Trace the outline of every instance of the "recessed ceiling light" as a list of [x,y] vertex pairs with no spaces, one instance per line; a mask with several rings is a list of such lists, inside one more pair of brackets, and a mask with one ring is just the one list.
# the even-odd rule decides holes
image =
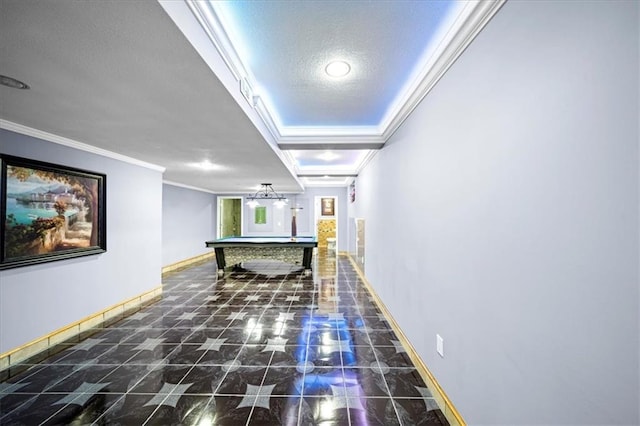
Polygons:
[[190,163],[190,166],[194,167],[207,171],[220,170],[224,168],[223,166],[216,164],[212,163],[208,160],[204,160],[204,161],[197,163]]
[[334,77],[341,77],[345,76],[349,73],[351,69],[350,65],[346,62],[342,61],[333,61],[326,66],[325,71],[329,76]]
[[30,89],[30,86],[16,79],[7,76],[1,75],[0,76],[0,85],[3,85],[11,88],[22,89]]
[[325,161],[331,161],[336,159],[340,157],[340,156],[330,151],[327,151],[323,153],[316,157]]

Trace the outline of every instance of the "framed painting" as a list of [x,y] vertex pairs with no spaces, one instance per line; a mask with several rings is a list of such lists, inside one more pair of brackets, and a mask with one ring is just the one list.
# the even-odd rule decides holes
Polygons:
[[335,199],[333,198],[321,198],[321,215],[324,216],[335,216]]
[[267,222],[267,218],[266,220],[267,214],[267,210],[265,206],[259,206],[255,207],[255,218],[254,223],[257,224],[266,224]]
[[0,242],[0,270],[102,253],[106,251],[106,175],[94,172],[49,163],[0,154],[1,177],[0,194],[0,234],[3,238]]

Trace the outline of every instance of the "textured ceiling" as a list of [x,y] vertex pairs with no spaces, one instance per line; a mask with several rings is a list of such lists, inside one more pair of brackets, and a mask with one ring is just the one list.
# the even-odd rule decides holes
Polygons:
[[[164,180],[217,193],[252,192],[259,182],[272,182],[279,192],[300,192],[308,178],[299,175],[339,174],[335,181],[322,177],[316,182],[346,185],[345,175],[355,175],[373,152],[365,149],[378,149],[496,11],[503,0],[482,2],[440,1],[239,1],[197,2],[188,0],[132,1],[86,1],[66,0],[44,1],[0,0],[0,73],[27,82],[31,90],[18,90],[0,86],[0,127],[55,140],[74,141],[165,168]],[[340,80],[327,78],[323,69],[331,58],[342,58],[352,65],[352,73]],[[330,160],[317,158],[326,148],[340,155]],[[205,161],[219,166],[206,170],[194,166]],[[432,35],[443,36],[448,42],[438,42]],[[449,23],[444,27],[437,26],[443,17]],[[451,23],[455,30],[444,31]]]
[[[217,192],[249,191],[265,179],[282,191],[300,191],[300,185],[253,125],[231,95],[184,37],[158,3],[149,1],[73,1],[61,0],[41,2],[2,0],[0,4],[0,36],[2,47],[0,55],[0,74],[12,76],[28,83],[32,89],[23,91],[0,86],[0,118],[164,167],[166,180]],[[191,165],[205,160],[225,166],[221,170],[204,171]]]
[[[380,124],[389,107],[400,94],[404,84],[416,72],[422,58],[439,39],[434,37],[448,20],[448,13],[458,11],[453,1],[395,1],[346,2],[308,1],[240,1],[212,3],[241,59],[257,85],[256,91],[270,103],[282,126],[376,126]],[[351,64],[351,73],[340,79],[329,77],[325,72],[326,65],[337,58]]]

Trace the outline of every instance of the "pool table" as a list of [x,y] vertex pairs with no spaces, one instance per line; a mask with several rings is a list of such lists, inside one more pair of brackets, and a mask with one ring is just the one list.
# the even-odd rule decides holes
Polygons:
[[253,237],[243,236],[241,237],[229,237],[206,242],[206,247],[214,247],[218,273],[223,275],[226,265],[235,265],[246,261],[258,259],[272,259],[303,266],[306,273],[310,273],[313,250],[317,245],[316,237]]

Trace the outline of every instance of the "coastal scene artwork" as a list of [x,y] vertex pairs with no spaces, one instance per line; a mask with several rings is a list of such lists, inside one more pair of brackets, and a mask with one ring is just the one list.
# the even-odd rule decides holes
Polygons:
[[15,157],[2,155],[2,224],[1,224],[3,240],[0,249],[0,269],[22,266],[104,252],[106,248],[105,221],[105,195],[106,176],[98,173]]

